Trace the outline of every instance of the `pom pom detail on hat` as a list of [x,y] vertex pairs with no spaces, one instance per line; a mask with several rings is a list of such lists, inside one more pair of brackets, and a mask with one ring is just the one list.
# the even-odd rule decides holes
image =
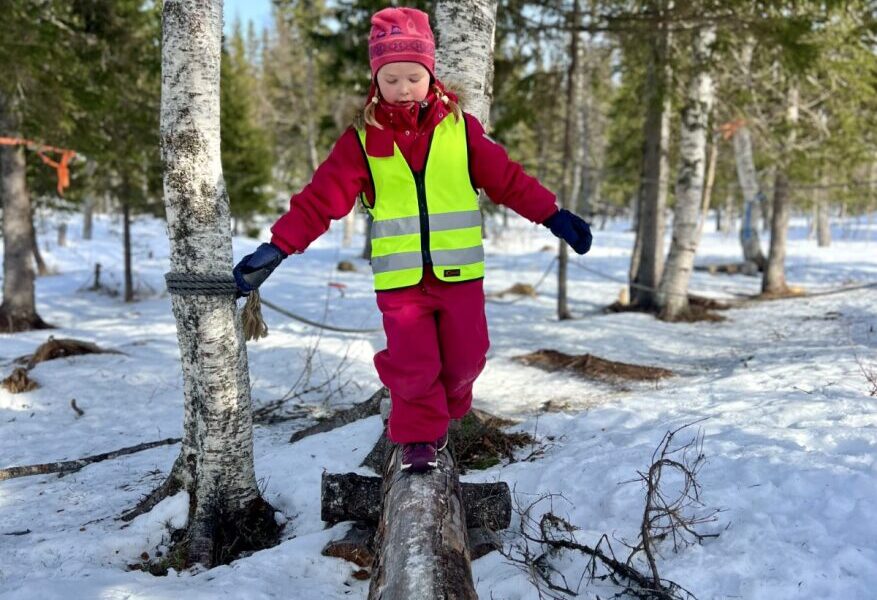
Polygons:
[[435,50],[435,43],[427,14],[417,9],[392,7],[383,9],[374,14],[371,19],[372,28],[369,37],[369,57],[372,76],[376,75],[379,69],[386,64],[394,62],[416,62],[422,64],[434,78]]

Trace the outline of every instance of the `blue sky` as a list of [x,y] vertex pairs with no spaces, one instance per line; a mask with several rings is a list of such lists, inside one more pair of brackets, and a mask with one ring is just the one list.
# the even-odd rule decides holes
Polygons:
[[224,30],[227,34],[230,33],[232,24],[236,15],[240,17],[245,31],[248,19],[253,21],[257,32],[260,32],[262,28],[270,25],[270,0],[224,0]]

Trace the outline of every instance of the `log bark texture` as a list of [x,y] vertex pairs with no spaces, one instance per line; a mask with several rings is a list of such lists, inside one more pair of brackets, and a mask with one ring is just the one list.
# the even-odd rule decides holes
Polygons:
[[[380,522],[382,478],[362,476],[354,473],[338,474],[323,473],[321,488],[321,520],[333,524],[344,521],[359,521],[372,524]],[[509,486],[504,482],[494,483],[462,483],[461,488],[467,527],[486,527],[493,530],[505,529],[510,525],[512,508]]]
[[478,599],[474,588],[461,488],[453,459],[447,449],[441,452],[438,468],[423,474],[413,474],[400,471],[401,451],[395,451],[385,467],[382,489],[383,504],[376,542],[376,554],[369,591],[369,600],[442,600],[446,599],[473,600]]

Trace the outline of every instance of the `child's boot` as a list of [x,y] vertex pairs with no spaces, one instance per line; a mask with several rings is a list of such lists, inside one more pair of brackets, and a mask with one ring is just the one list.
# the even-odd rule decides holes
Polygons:
[[408,470],[418,473],[422,473],[437,467],[438,465],[438,453],[442,451],[447,446],[448,440],[448,434],[446,433],[435,442],[402,444],[402,459],[401,470]]

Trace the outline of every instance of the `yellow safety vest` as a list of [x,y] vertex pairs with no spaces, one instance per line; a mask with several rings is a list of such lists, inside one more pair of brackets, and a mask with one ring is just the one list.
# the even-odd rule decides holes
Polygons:
[[465,120],[457,121],[449,114],[436,127],[431,137],[424,167],[419,173],[412,170],[396,144],[391,157],[372,157],[365,152],[365,130],[358,130],[360,143],[367,160],[375,193],[373,207],[366,206],[372,216],[372,266],[375,290],[388,290],[416,285],[423,278],[423,265],[431,263],[434,274],[442,281],[459,282],[482,278],[484,274],[484,255],[481,232],[482,222],[478,204],[478,194],[471,182],[468,166],[468,149]]

